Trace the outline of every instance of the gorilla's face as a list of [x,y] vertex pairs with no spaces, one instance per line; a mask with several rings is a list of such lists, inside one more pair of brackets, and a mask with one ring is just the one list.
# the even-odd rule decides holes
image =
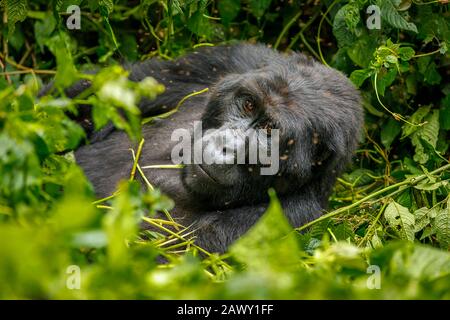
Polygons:
[[[231,74],[225,77],[210,89],[210,96],[202,120],[203,131],[202,148],[213,154],[213,158],[233,160],[224,164],[210,163],[203,162],[186,166],[182,173],[182,180],[185,187],[194,197],[204,201],[212,208],[218,208],[237,205],[258,203],[267,199],[267,189],[273,187],[279,196],[300,194],[304,186],[312,185],[311,180],[320,181],[318,193],[327,194],[331,184],[326,181],[333,181],[352,155],[347,151],[355,148],[361,115],[359,96],[343,75],[321,65],[315,64],[300,64],[294,61],[286,65],[275,64],[268,67],[241,74]],[[244,145],[245,162],[238,161],[239,155],[224,155],[229,148],[227,144],[218,142],[226,129],[234,129],[234,147]],[[263,129],[256,140],[249,139],[247,132],[251,130]],[[264,153],[271,158],[267,161],[262,161]],[[263,173],[268,167],[272,169],[272,174]],[[208,133],[208,129],[214,130]]]
[[[301,140],[312,138],[302,131],[300,105],[289,85],[289,73],[285,70],[263,69],[239,75],[230,75],[222,79],[211,91],[206,110],[202,118],[201,148],[204,157],[210,154],[210,159],[204,158],[194,164],[187,165],[182,174],[182,180],[187,190],[214,208],[246,203],[256,203],[267,198],[267,188],[274,187],[279,195],[287,191],[291,193],[309,178],[311,170],[311,160],[306,161],[308,150],[304,150],[302,160],[296,156],[296,149],[302,148]],[[199,141],[192,141],[192,145],[198,147]],[[290,159],[292,154],[294,161]]]

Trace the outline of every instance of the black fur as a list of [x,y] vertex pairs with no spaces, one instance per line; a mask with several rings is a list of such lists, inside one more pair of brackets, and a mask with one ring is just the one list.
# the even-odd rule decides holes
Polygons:
[[[187,166],[184,170],[151,169],[145,170],[148,179],[175,200],[176,206],[170,213],[183,225],[192,225],[196,230],[197,244],[213,252],[224,252],[230,244],[249,229],[260,217],[267,207],[268,202],[267,189],[271,187],[275,189],[288,219],[296,227],[318,217],[326,207],[328,198],[337,177],[348,163],[357,145],[363,120],[363,115],[359,94],[347,78],[340,73],[300,54],[283,55],[262,45],[238,44],[240,45],[205,48],[173,61],[150,60],[129,66],[132,80],[138,81],[150,75],[166,86],[166,92],[153,101],[143,100],[140,107],[144,116],[156,115],[174,108],[183,97],[192,92],[209,87],[209,92],[188,99],[171,118],[156,121],[144,126],[143,135],[145,142],[140,161],[140,165],[171,163],[170,155],[174,143],[169,140],[174,129],[181,128],[192,129],[193,121],[202,119],[207,127],[218,127],[228,120],[239,95],[243,92],[257,100],[262,117],[257,125],[274,127],[280,129],[280,170],[277,176],[262,176],[248,170],[248,166],[236,165],[227,169],[213,165],[205,167],[205,173],[196,166]],[[75,151],[76,160],[83,169],[100,197],[108,196],[114,191],[118,181],[128,177],[132,166],[130,143],[125,133],[109,128],[102,138]],[[86,83],[71,89],[70,96],[75,95],[86,88]],[[209,174],[217,178],[216,182],[207,179]]]

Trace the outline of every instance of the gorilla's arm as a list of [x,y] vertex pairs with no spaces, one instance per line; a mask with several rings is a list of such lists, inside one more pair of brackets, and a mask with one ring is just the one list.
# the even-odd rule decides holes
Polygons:
[[[195,220],[192,225],[192,229],[196,230],[196,244],[209,251],[222,253],[226,251],[229,246],[252,227],[261,217],[267,210],[269,204],[261,204],[253,206],[246,206],[208,214],[200,214],[195,216]],[[288,198],[280,199],[281,204],[284,213],[292,226],[300,226],[319,217],[322,212],[322,207],[314,196],[306,191],[304,195]]]

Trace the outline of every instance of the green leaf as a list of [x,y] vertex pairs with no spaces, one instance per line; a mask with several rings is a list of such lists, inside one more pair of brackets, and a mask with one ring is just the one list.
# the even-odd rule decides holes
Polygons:
[[57,72],[55,78],[55,86],[61,88],[67,87],[77,80],[77,71],[73,63],[73,60],[70,52],[68,48],[69,37],[65,33],[61,32],[58,35],[54,36],[46,41],[45,43],[50,50],[56,58],[57,66]]
[[429,225],[430,221],[429,213],[429,209],[425,207],[424,207],[417,210],[413,213],[415,218],[414,232],[416,233],[422,230],[427,226]]
[[419,240],[421,241],[435,234],[435,230],[430,226],[428,226],[424,228],[421,236]]
[[28,7],[27,0],[1,0],[0,7],[4,9],[6,13],[8,20],[8,37],[14,33],[15,25],[18,22],[24,21],[27,15]]
[[109,21],[109,15],[112,11],[113,9],[112,2],[108,1],[101,1],[99,7],[101,16],[102,16],[106,29],[116,49],[120,48],[115,35],[115,34],[111,25]]
[[[83,0],[56,0],[54,5],[55,9],[60,12],[66,12],[67,8],[72,5],[76,5],[80,6],[80,5]],[[90,4],[93,1],[89,1]]]
[[351,47],[357,38],[355,34],[355,30],[349,28],[349,24],[352,26],[356,27],[356,25],[359,21],[360,17],[359,15],[359,11],[356,5],[351,3],[343,6],[336,14],[333,21],[333,33],[336,38],[338,42],[339,47]]
[[31,141],[17,141],[5,133],[0,133],[0,195],[9,195],[10,199],[13,200],[16,193],[21,193],[27,188],[38,184],[42,174],[39,165],[39,160],[35,152],[34,146],[32,145]]
[[409,22],[398,12],[393,3],[392,0],[377,0],[377,3],[380,8],[381,12],[381,17],[392,26],[398,29],[410,31],[417,33],[418,32],[417,28],[415,24],[411,22]]
[[385,211],[384,215],[391,228],[395,230],[399,235],[403,239],[410,241],[414,241],[414,234],[415,218],[413,214],[411,214],[407,208],[402,206],[394,201],[392,201],[388,206]]
[[120,50],[123,55],[126,59],[128,61],[136,61],[138,58],[138,46],[135,35],[126,33],[127,34],[120,34],[119,36]]
[[138,229],[138,224],[140,221],[140,217],[135,215],[136,209],[138,209],[141,203],[140,192],[140,186],[136,181],[126,182],[125,181],[120,184],[119,188],[120,192],[117,197],[113,199],[113,209],[103,221],[103,229],[107,235],[108,245],[108,255],[109,263],[114,267],[120,267],[127,263],[127,258],[130,253],[127,247],[127,240],[131,239],[136,233]]
[[273,0],[249,0],[250,2],[250,10],[253,15],[259,19],[260,18],[264,15],[265,12],[269,7],[272,1]]
[[425,118],[426,123],[420,127],[412,134],[411,139],[412,144],[415,146],[415,151],[414,160],[420,163],[425,164],[430,158],[430,153],[426,151],[423,145],[421,140],[424,140],[426,142],[435,150],[439,133],[439,110],[433,110],[431,114],[428,114]]
[[99,230],[95,230],[93,231],[89,231],[81,232],[76,234],[75,233],[72,241],[74,247],[97,248],[104,248],[107,244],[107,239],[106,235],[103,231]]
[[375,175],[373,171],[366,169],[360,168],[362,169],[357,169],[349,173],[344,174],[343,177],[346,181],[350,183],[355,187],[357,187],[367,185],[373,182],[375,180],[371,177]]
[[374,95],[371,92],[365,91],[362,92],[363,99],[362,103],[364,108],[367,113],[375,116],[380,118],[385,116],[385,113],[381,111],[374,107],[371,103],[371,101]]
[[399,56],[403,61],[407,61],[411,59],[415,54],[415,50],[410,47],[401,47],[398,51]]
[[334,243],[328,247],[324,249],[319,249],[315,251],[314,256],[315,260],[318,265],[326,266],[332,270],[340,269],[344,268],[348,270],[358,271],[356,270],[365,271],[367,266],[363,258],[361,249],[354,245],[346,242],[341,241],[341,242]]
[[382,144],[387,148],[385,149],[389,149],[392,143],[399,134],[401,131],[401,127],[402,129],[400,122],[391,117],[391,118],[388,119],[386,124],[381,128],[381,133],[380,135]]
[[428,65],[426,70],[423,75],[424,75],[424,78],[425,82],[431,85],[437,85],[441,83],[442,78],[438,71],[437,70],[437,65],[433,62]]
[[37,44],[38,44],[42,52],[46,41],[47,41],[55,29],[56,27],[56,21],[53,15],[49,15],[46,19],[42,20],[37,20],[34,25],[34,31]]
[[441,129],[446,130],[450,130],[450,94],[447,94],[445,98],[443,99],[441,104],[442,106],[440,110],[440,125]]
[[386,61],[392,64],[397,64],[398,62],[398,58],[394,55],[387,55],[385,58]]
[[367,36],[361,37],[349,47],[346,50],[347,54],[353,62],[362,68],[366,68],[369,66],[372,56],[373,58],[373,52],[377,49],[377,44],[376,40],[371,37]]
[[399,11],[403,11],[407,10],[411,7],[412,1],[410,0],[396,0],[395,5],[396,3],[396,6]]
[[449,249],[450,245],[450,198],[447,202],[447,207],[444,209],[440,210],[440,211],[435,218],[433,226],[437,236],[438,240],[440,243],[441,247],[445,249]]
[[106,103],[104,103],[95,98],[91,97],[90,102],[91,100],[92,110],[92,119],[94,123],[95,130],[98,130],[104,127],[108,122],[111,116],[110,113],[114,112],[114,108],[110,105]]
[[13,33],[8,37],[8,44],[16,50],[19,51],[22,49],[25,44],[25,37],[22,26],[20,25],[16,25],[16,26]]
[[187,25],[188,29],[195,34],[202,37],[207,37],[208,39],[211,33],[211,26],[209,20],[205,17],[204,16],[204,11],[202,10],[197,10],[189,19]]
[[436,63],[432,61],[430,56],[425,56],[418,59],[417,60],[417,64],[419,71],[423,76],[424,78],[424,82],[431,85],[435,85],[440,83],[442,79],[442,78],[438,71],[437,72],[437,67]]
[[448,181],[444,180],[444,181],[435,182],[433,183],[427,182],[419,183],[418,185],[414,186],[415,189],[427,191],[431,191],[436,190],[441,187],[444,187],[448,185]]
[[441,103],[442,106],[439,112],[440,116],[439,118],[441,126],[441,129],[446,130],[450,130],[450,94],[447,94]]
[[361,70],[356,70],[351,73],[350,78],[350,79],[358,88],[362,86],[362,85],[368,77],[369,78],[372,74],[372,70],[370,69],[359,69]]
[[239,0],[227,0],[225,1],[219,1],[218,3],[218,7],[220,15],[224,25],[229,25],[232,20],[235,19],[239,12],[241,7],[241,1]]
[[450,275],[450,256],[447,252],[427,246],[404,242],[396,242],[388,245],[373,252],[370,258],[371,264],[382,266],[390,266],[388,271],[393,279],[411,279],[416,284],[420,281],[430,282],[437,279],[441,281]]
[[409,74],[406,79],[406,90],[408,94],[415,95],[417,94],[417,78],[418,80],[417,74]]
[[274,191],[270,191],[271,202],[266,212],[254,226],[242,237],[231,246],[230,251],[237,260],[247,265],[248,269],[258,271],[276,270],[282,272],[293,268],[299,262],[299,258],[295,254],[299,249],[296,239],[295,232],[290,225],[286,217],[283,213],[281,206],[275,195]]
[[395,68],[391,68],[386,71],[387,70],[383,69],[379,72],[377,79],[377,83],[376,83],[378,91],[381,96],[384,96],[386,88],[390,86],[394,81],[396,77],[397,73],[397,69]]
[[[396,198],[396,202],[405,207],[410,208],[413,206],[413,199],[412,192],[408,189],[403,192]],[[419,174],[423,173],[420,171],[419,171],[420,172]]]
[[114,4],[113,0],[99,0],[98,3],[99,7],[101,8],[103,7],[105,11],[105,15],[108,16],[113,12]]
[[[425,117],[430,111],[431,106],[429,105],[427,106],[423,106],[418,108],[408,120],[410,123],[414,124],[418,124],[422,122]],[[419,129],[419,126],[406,123],[405,123],[402,128],[402,135],[401,139],[403,139],[409,136]]]

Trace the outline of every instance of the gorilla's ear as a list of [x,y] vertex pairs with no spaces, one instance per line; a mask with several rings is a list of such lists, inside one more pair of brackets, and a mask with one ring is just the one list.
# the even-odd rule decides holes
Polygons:
[[320,128],[313,134],[314,156],[313,165],[328,174],[338,175],[344,170],[346,165],[350,162],[359,140],[360,133],[360,129],[358,124],[351,121],[345,124],[339,124],[335,122],[328,123],[327,125]]

